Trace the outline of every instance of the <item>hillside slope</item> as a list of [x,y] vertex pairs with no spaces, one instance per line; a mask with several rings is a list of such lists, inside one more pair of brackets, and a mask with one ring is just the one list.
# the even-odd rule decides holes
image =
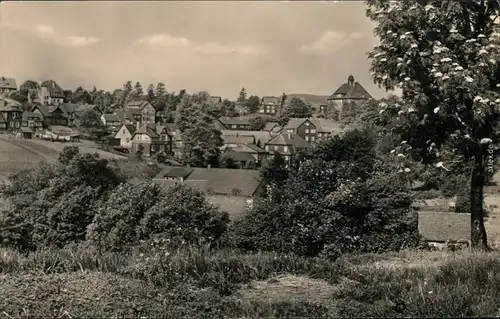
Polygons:
[[62,143],[38,140],[28,140],[12,138],[0,135],[0,180],[6,180],[10,174],[21,169],[33,167],[41,161],[53,162],[57,161],[60,151],[66,146],[77,145],[82,153],[98,153],[101,158],[124,158],[126,157],[113,154],[82,143]]

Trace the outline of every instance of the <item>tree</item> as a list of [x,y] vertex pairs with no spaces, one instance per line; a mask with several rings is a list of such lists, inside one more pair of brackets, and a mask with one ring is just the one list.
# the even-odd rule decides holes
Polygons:
[[130,101],[131,95],[133,92],[133,90],[132,81],[128,81],[123,84],[122,95],[121,99],[120,100],[122,108],[124,106]]
[[79,86],[73,93],[70,98],[70,102],[73,103],[84,103],[89,104],[93,103],[91,94],[86,90],[83,87]]
[[282,117],[293,118],[308,118],[312,116],[312,111],[310,105],[309,105],[303,100],[299,98],[295,97],[293,97],[290,101],[284,108],[283,110]]
[[136,151],[134,155],[135,155],[135,159],[139,161],[141,161],[143,158],[144,152],[144,148],[143,144],[139,144]]
[[399,117],[398,131],[405,142],[412,146],[411,155],[428,165],[437,162],[444,165],[439,158],[439,149],[447,143],[453,142],[456,153],[472,163],[471,184],[471,237],[473,246],[487,247],[487,235],[484,227],[483,192],[486,170],[486,146],[498,141],[500,75],[498,26],[494,22],[500,11],[500,3],[494,0],[482,1],[427,1],[406,0],[398,2],[378,1],[369,1],[367,15],[376,25],[373,32],[380,38],[380,43],[369,54],[374,82],[387,90],[401,88],[403,105],[383,103],[382,109]]
[[101,121],[101,117],[99,113],[92,109],[88,109],[90,110],[85,110],[82,114],[80,118],[81,126],[87,128],[94,129],[103,127],[103,122]]
[[265,185],[275,186],[279,188],[282,184],[288,177],[289,172],[286,166],[287,166],[285,158],[279,152],[275,152],[272,156],[265,161],[260,171],[260,176],[263,181]]
[[239,95],[236,101],[236,104],[241,106],[245,106],[245,105],[247,98],[247,93],[244,87],[240,90]]
[[144,93],[143,88],[140,82],[137,81],[133,88],[132,92],[130,94],[130,99],[133,100],[141,100],[143,97]]
[[147,89],[147,101],[151,103],[151,102],[155,101],[156,98],[154,85],[152,84],[150,84]]
[[260,131],[261,130],[265,127],[266,123],[265,119],[261,116],[255,116],[249,120],[251,127],[250,125],[250,130]]
[[245,107],[248,113],[251,114],[255,113],[258,111],[260,103],[260,99],[258,96],[252,95],[245,101]]
[[227,117],[233,117],[237,115],[236,110],[235,112],[236,103],[227,99],[224,99],[222,102],[221,112]]

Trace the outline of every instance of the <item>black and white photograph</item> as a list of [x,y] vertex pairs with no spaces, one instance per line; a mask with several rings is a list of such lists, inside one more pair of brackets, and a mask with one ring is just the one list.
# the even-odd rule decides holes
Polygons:
[[500,0],[416,0],[272,1],[268,0],[100,1],[6,1],[0,2],[0,318],[174,318],[443,318],[500,317],[500,95]]

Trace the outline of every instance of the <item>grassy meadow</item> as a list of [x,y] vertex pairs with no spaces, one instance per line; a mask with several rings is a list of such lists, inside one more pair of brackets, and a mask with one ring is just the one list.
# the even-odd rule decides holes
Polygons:
[[211,250],[207,248],[155,246],[139,247],[127,253],[110,253],[100,254],[89,247],[77,246],[71,248],[42,250],[24,255],[6,248],[0,252],[0,288],[3,293],[0,304],[4,317],[42,316],[47,317],[126,317],[213,318],[312,317],[317,318],[340,317],[493,317],[500,315],[500,254],[467,251],[455,252],[437,252],[407,251],[400,253],[357,255],[347,255],[334,262],[273,253],[245,254],[231,250]]

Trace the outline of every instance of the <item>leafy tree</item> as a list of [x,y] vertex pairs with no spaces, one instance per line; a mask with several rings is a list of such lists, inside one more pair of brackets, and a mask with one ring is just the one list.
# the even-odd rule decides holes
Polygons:
[[247,93],[244,87],[240,90],[238,97],[236,101],[236,104],[241,106],[245,106],[245,105],[247,98]]
[[139,144],[136,151],[134,155],[136,160],[141,161],[143,159],[144,153],[144,148],[143,144]]
[[92,109],[88,109],[90,110],[85,110],[82,114],[80,118],[80,124],[82,127],[89,128],[100,128],[104,125],[101,119],[101,115],[96,111]]
[[136,84],[135,84],[131,94],[131,99],[136,100],[141,100],[143,97],[144,93],[143,88],[140,82],[136,82]]
[[296,97],[293,97],[288,104],[284,107],[282,115],[282,117],[291,118],[308,118],[312,116],[312,111],[310,105],[309,105],[301,99]]
[[260,171],[260,176],[266,186],[268,185],[272,187],[276,186],[278,188],[287,180],[289,172],[285,158],[279,152],[275,152],[271,157],[266,160],[263,164]]
[[258,111],[260,103],[260,98],[257,96],[253,95],[246,99],[245,104],[244,104],[247,111],[250,114],[256,113]]
[[27,97],[30,89],[38,89],[40,88],[40,84],[39,86],[38,82],[31,80],[26,80],[20,85],[19,90],[20,94],[23,96]]
[[70,102],[73,103],[82,103],[91,104],[93,103],[91,94],[86,90],[83,87],[79,86],[72,94],[70,98]]
[[251,126],[250,127],[251,130],[257,130],[255,131],[261,130],[265,127],[266,123],[266,122],[262,116],[258,116],[251,118],[250,121],[249,120]]
[[374,32],[380,39],[380,44],[370,52],[371,66],[375,82],[389,91],[397,87],[402,90],[403,105],[386,103],[381,105],[385,111],[400,117],[396,131],[402,134],[402,139],[412,146],[411,155],[427,165],[439,161],[439,149],[445,144],[453,140],[457,154],[474,164],[470,182],[471,196],[471,235],[473,245],[487,248],[487,237],[484,225],[483,202],[483,187],[485,180],[485,145],[498,140],[500,72],[498,26],[494,22],[500,11],[499,1],[427,1],[405,0],[400,2],[378,1],[369,1],[367,15],[376,25]]
[[147,89],[147,101],[151,103],[151,102],[155,101],[156,97],[155,92],[155,88],[153,84],[150,84]]
[[133,90],[132,81],[128,81],[123,84],[123,87],[121,95],[122,95],[120,101],[122,103],[121,106],[125,106],[130,100],[132,93],[133,95]]
[[222,168],[235,169],[239,168],[238,165],[234,159],[230,156],[225,153],[224,152],[221,156],[220,161],[220,165],[218,165]]
[[122,183],[112,192],[107,200],[99,202],[96,208],[96,213],[91,223],[88,227],[87,236],[89,242],[104,250],[115,251],[119,251],[137,243],[140,237],[139,233],[137,229],[145,212],[155,205],[158,201],[160,197],[160,189],[155,183],[147,182],[143,182],[137,185],[127,183]]
[[193,244],[206,243],[215,243],[226,230],[229,221],[229,217],[227,213],[219,211],[216,207],[209,203],[201,192],[188,187],[181,184],[177,184],[167,190],[160,200],[152,207],[146,211],[137,228],[138,232],[143,239],[147,239],[153,237],[168,238],[175,241],[182,241]]
[[237,116],[237,114],[235,110],[236,104],[234,101],[231,101],[227,99],[225,99],[222,101],[221,112],[227,117],[232,117]]

